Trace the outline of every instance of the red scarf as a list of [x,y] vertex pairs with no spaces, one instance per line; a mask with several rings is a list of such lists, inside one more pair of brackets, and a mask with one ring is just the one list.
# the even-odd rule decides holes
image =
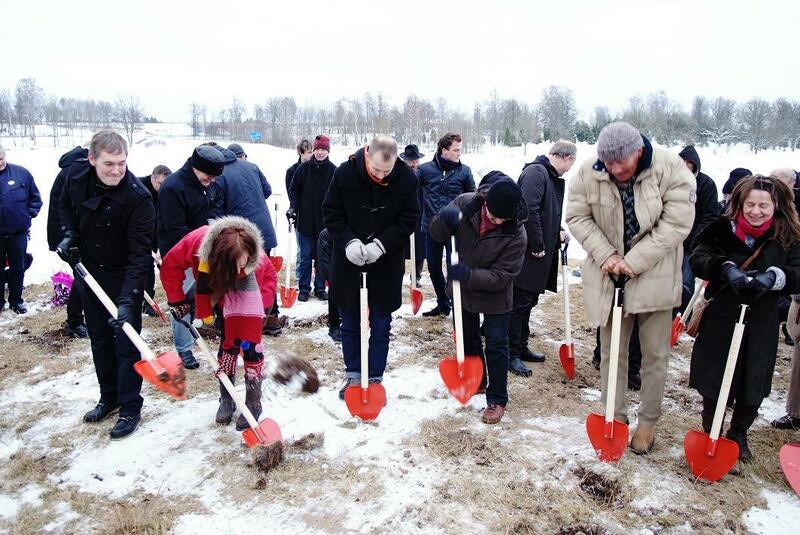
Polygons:
[[736,217],[735,225],[736,223],[735,234],[741,241],[746,243],[746,235],[756,239],[765,234],[771,227],[774,218],[771,218],[764,223],[760,227],[755,227],[748,223],[744,217],[742,212],[739,212]]
[[488,218],[488,210],[485,203],[481,209],[480,232],[481,237],[501,226],[497,224],[492,223]]

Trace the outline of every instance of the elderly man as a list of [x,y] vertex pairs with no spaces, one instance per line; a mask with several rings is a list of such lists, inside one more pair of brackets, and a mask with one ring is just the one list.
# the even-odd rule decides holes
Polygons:
[[[9,164],[6,160],[5,150],[0,145],[0,313],[5,307],[5,283],[8,283],[8,302],[11,310],[18,314],[25,314],[27,309],[23,301],[22,294],[28,238],[32,219],[37,216],[42,206],[42,200],[33,178],[27,169],[19,165]],[[7,275],[2,272],[8,264]]]
[[527,245],[521,271],[513,283],[513,306],[509,322],[510,372],[525,377],[533,375],[523,362],[543,362],[546,357],[542,354],[533,352],[528,348],[529,326],[531,310],[538,302],[539,296],[546,290],[556,292],[559,267],[559,247],[568,237],[561,226],[562,212],[565,188],[565,182],[562,177],[574,164],[577,151],[575,144],[568,141],[560,140],[553,144],[547,156],[541,155],[524,167],[518,182],[528,209],[528,217],[524,224],[527,234]]
[[[422,221],[420,216],[414,234],[415,256],[414,260],[415,264],[416,279],[415,283],[418,288],[421,287],[421,273],[423,268],[426,255],[425,251],[426,237],[426,233],[422,227]],[[399,154],[399,158],[405,162],[419,179],[418,171],[421,159],[425,153],[420,153],[417,145],[411,144],[405,147],[404,152]],[[424,205],[424,190],[421,184],[419,184],[417,197],[419,209],[421,215]],[[410,258],[410,247],[406,247],[407,251],[407,257]]]
[[682,243],[693,227],[696,181],[678,155],[656,147],[632,125],[624,122],[615,122],[606,126],[599,135],[597,146],[598,161],[586,161],[570,184],[566,220],[573,235],[588,253],[582,267],[583,288],[587,312],[592,321],[601,327],[601,371],[604,402],[606,393],[611,325],[610,319],[614,289],[611,277],[629,277],[625,287],[624,316],[622,321],[614,417],[624,422],[628,420],[625,398],[628,375],[628,347],[634,320],[638,318],[642,356],[642,385],[637,427],[630,445],[634,453],[643,454],[651,450],[655,441],[655,426],[660,416],[669,355],[671,311],[680,304],[682,285]]
[[398,146],[393,137],[377,136],[368,145],[349,157],[335,172],[323,205],[324,223],[334,240],[332,266],[331,296],[340,308],[342,347],[346,370],[345,379],[339,394],[342,400],[347,387],[360,381],[362,371],[360,364],[360,313],[359,290],[362,278],[361,273],[366,271],[369,300],[369,328],[368,373],[370,382],[381,382],[386,365],[392,312],[402,305],[404,247],[415,227],[419,213],[417,202],[417,180],[409,167],[397,158]]

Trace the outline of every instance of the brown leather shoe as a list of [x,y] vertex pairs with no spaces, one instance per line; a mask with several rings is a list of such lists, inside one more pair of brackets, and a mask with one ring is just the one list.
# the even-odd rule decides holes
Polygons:
[[631,439],[630,448],[633,452],[639,455],[644,455],[651,451],[654,446],[655,440],[655,431],[654,426],[645,424],[639,424]]
[[498,405],[491,404],[486,407],[482,417],[482,421],[487,424],[496,424],[500,422],[503,416],[505,411],[505,407]]
[[274,316],[267,316],[264,320],[262,331],[262,334],[273,336],[279,336],[282,332],[282,326],[278,317]]

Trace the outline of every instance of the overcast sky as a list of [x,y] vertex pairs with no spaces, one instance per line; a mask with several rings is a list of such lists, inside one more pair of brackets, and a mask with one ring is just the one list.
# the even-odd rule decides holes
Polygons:
[[0,88],[13,90],[18,79],[33,76],[48,94],[112,100],[119,94],[139,95],[148,113],[168,121],[187,121],[191,101],[204,103],[214,110],[226,107],[235,95],[251,106],[272,96],[291,95],[300,103],[328,104],[339,98],[382,92],[396,105],[411,93],[430,99],[445,95],[453,106],[467,111],[495,87],[501,95],[535,103],[547,85],[563,85],[573,89],[582,115],[600,103],[618,111],[633,93],[647,94],[661,88],[687,107],[696,93],[745,100],[755,96],[800,98],[800,71],[798,67],[800,3],[790,1],[616,0],[412,2],[321,0],[284,2],[139,0],[135,2],[42,0],[2,0],[0,42],[2,52]]

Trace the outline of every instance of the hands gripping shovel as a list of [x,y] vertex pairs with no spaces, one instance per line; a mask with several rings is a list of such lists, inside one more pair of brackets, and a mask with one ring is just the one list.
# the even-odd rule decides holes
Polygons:
[[567,259],[567,251],[568,241],[560,251],[562,267],[562,277],[564,301],[565,319],[565,333],[566,337],[565,342],[561,344],[559,351],[560,361],[568,379],[573,379],[575,366],[574,353],[574,346],[571,333],[571,323],[569,297],[568,268]]
[[278,425],[275,421],[269,418],[265,418],[259,423],[246,405],[242,394],[236,391],[227,374],[223,373],[218,374],[219,366],[210,349],[195,327],[178,316],[174,309],[170,308],[170,313],[175,320],[188,328],[201,349],[201,353],[211,367],[224,387],[228,392],[247,421],[250,428],[243,431],[242,436],[247,447],[252,448],[256,446],[268,446],[276,442],[282,442],[282,435]]
[[609,361],[607,379],[605,416],[593,412],[587,417],[586,428],[591,443],[601,461],[608,462],[616,462],[623,456],[628,443],[628,425],[614,418],[614,412],[617,383],[617,372],[619,356],[621,322],[623,309],[624,286],[627,281],[627,276],[621,275],[617,278],[611,277],[614,284],[614,303],[612,309],[612,327],[609,351]]
[[293,227],[291,221],[288,228],[289,232],[287,243],[287,254],[285,264],[285,284],[280,289],[281,303],[284,308],[291,308],[299,295],[297,289],[290,286],[291,268],[291,256],[293,236]]
[[415,235],[413,232],[410,237],[410,295],[412,310],[412,314],[415,315],[419,312],[423,301],[423,294],[416,286],[416,266],[415,243]]
[[[129,323],[125,322],[122,327],[123,331],[141,354],[143,360],[134,363],[134,368],[137,373],[160,390],[179,400],[186,400],[186,379],[182,361],[176,352],[167,352],[155,355],[136,331]],[[116,319],[118,315],[118,310],[116,306],[96,280],[81,263],[77,262],[74,266],[75,270],[83,279],[112,317]]]
[[368,357],[370,328],[369,323],[369,312],[367,278],[367,273],[362,271],[362,285],[360,291],[360,340],[361,374],[360,384],[348,387],[345,391],[345,401],[350,414],[363,420],[375,420],[386,403],[386,391],[381,383],[369,383],[369,364]]
[[[479,388],[483,374],[483,360],[477,356],[464,356],[464,349],[460,281],[452,279],[452,290],[454,321],[454,335],[456,347],[456,357],[448,356],[441,360],[439,366],[440,375],[451,394],[462,404],[466,404]],[[459,259],[456,247],[455,237],[451,235],[451,265],[459,264]]]
[[729,472],[738,460],[739,454],[739,445],[734,441],[720,436],[725,414],[726,406],[737,361],[740,347],[745,327],[744,318],[748,305],[741,304],[739,321],[735,325],[713,419],[709,434],[696,430],[688,431],[684,441],[684,448],[687,460],[695,477],[711,482],[716,482]]

